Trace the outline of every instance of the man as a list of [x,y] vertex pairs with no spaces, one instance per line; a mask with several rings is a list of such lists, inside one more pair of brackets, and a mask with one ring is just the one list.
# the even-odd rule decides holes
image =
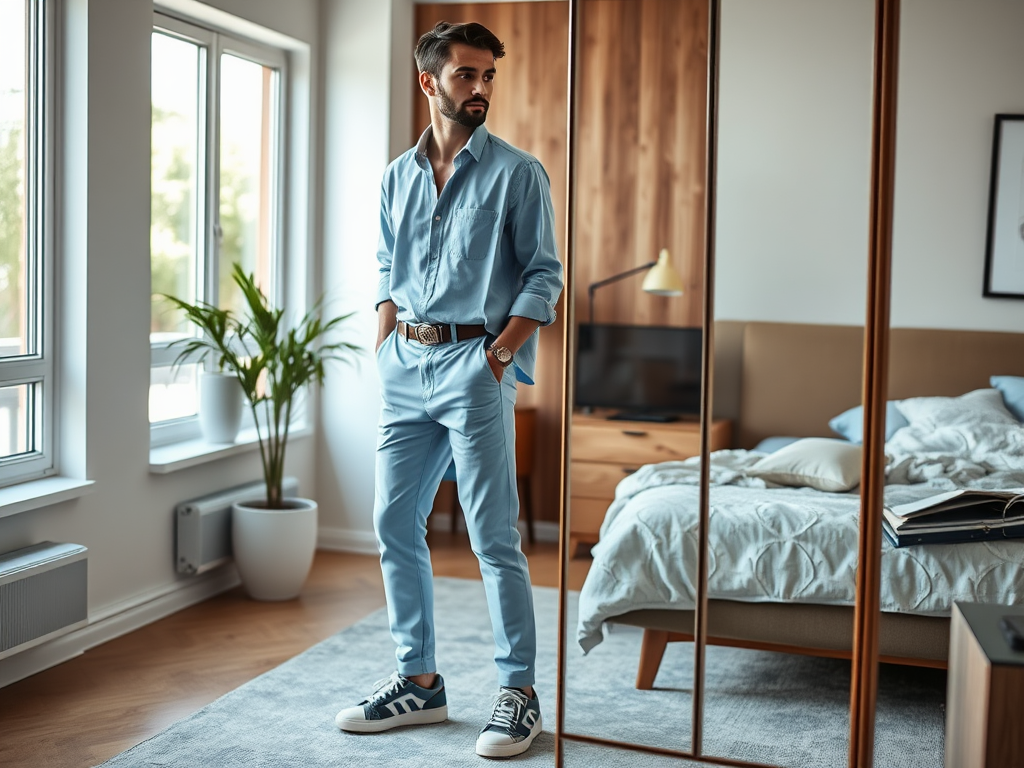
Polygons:
[[377,355],[382,401],[376,468],[375,524],[393,639],[396,643],[397,670],[358,705],[341,711],[335,720],[341,730],[372,733],[404,725],[442,722],[448,716],[445,689],[434,660],[432,575],[425,526],[438,485],[453,459],[471,545],[479,560],[494,635],[499,687],[491,715],[475,743],[478,755],[503,758],[525,752],[542,728],[539,702],[533,688],[536,644],[532,597],[528,569],[516,525],[519,507],[514,460],[514,412],[517,379],[532,385],[538,327],[554,322],[554,305],[562,287],[562,272],[555,248],[553,211],[548,178],[538,160],[493,136],[484,127],[495,76],[495,60],[504,56],[504,45],[482,25],[441,23],[420,38],[415,51],[420,87],[429,100],[431,123],[414,147],[387,167],[382,186]]

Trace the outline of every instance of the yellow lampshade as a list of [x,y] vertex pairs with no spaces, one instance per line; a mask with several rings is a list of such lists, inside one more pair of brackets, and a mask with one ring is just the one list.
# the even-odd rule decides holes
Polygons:
[[649,271],[642,284],[642,290],[649,293],[662,296],[681,296],[684,291],[684,286],[681,278],[669,261],[669,253],[668,249],[662,249],[659,254],[657,264]]

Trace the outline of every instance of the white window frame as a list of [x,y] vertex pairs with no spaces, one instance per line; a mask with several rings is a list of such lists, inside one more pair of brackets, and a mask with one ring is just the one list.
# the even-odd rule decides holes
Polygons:
[[[219,135],[220,73],[220,55],[226,53],[272,68],[277,72],[276,102],[272,109],[275,132],[270,232],[273,253],[270,263],[271,300],[279,306],[284,294],[284,187],[286,176],[288,65],[287,51],[266,44],[249,40],[230,32],[200,25],[157,11],[154,15],[153,31],[171,35],[198,45],[204,50],[205,82],[205,98],[200,106],[200,117],[206,121],[199,152],[201,200],[197,201],[197,213],[203,234],[197,268],[196,282],[199,300],[208,300],[210,287],[219,285],[219,205],[220,139]],[[150,424],[150,446],[155,447],[200,439],[198,416],[189,416]],[[181,348],[168,342],[151,343],[151,368],[170,366],[177,357]],[[243,428],[254,426],[248,409],[243,417]]]
[[0,387],[38,383],[42,395],[34,400],[30,421],[36,450],[0,459],[0,488],[57,474],[57,384],[55,372],[55,316],[54,267],[55,173],[54,152],[57,124],[55,116],[57,55],[55,24],[59,11],[56,3],[45,0],[26,0],[26,18],[29,29],[26,54],[27,76],[26,176],[27,252],[26,265],[27,336],[35,339],[36,349],[32,354],[0,358]]

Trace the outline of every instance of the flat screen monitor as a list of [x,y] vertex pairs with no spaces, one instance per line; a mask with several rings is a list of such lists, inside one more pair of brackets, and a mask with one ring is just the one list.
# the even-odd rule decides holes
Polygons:
[[692,328],[600,324],[579,324],[578,334],[575,406],[582,408],[605,408],[618,410],[617,418],[671,420],[683,416],[699,414],[701,387],[702,328]]

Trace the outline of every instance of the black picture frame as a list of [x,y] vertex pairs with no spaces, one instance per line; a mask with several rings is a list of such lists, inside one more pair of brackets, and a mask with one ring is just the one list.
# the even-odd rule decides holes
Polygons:
[[1024,298],[1024,114],[996,114],[994,127],[983,296],[1001,298]]

